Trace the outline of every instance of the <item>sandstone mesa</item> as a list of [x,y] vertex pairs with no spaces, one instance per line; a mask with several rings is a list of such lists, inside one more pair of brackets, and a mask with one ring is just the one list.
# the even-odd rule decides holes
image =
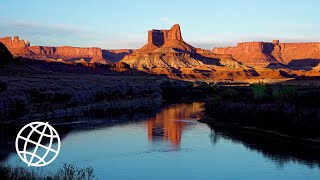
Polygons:
[[168,30],[159,30],[153,29],[148,31],[147,44],[136,50],[123,49],[115,50],[106,50],[95,47],[79,47],[63,46],[59,47],[39,46],[31,46],[29,41],[20,40],[18,36],[1,38],[0,40],[15,57],[21,57],[29,59],[44,60],[48,60],[60,62],[70,62],[82,64],[96,63],[103,64],[113,64],[112,67],[122,71],[131,68],[146,72],[153,74],[160,74],[165,75],[171,78],[186,79],[217,80],[236,80],[259,79],[269,78],[274,79],[290,78],[300,76],[320,76],[319,70],[320,56],[320,43],[315,42],[309,43],[280,43],[279,39],[271,42],[248,42],[238,43],[236,47],[217,47],[212,50],[208,50],[194,47],[183,40],[180,26],[176,23]]
[[122,50],[102,50],[101,48],[93,47],[86,48],[84,47],[79,47],[63,46],[59,47],[41,46],[31,46],[29,41],[20,40],[18,36],[14,36],[13,39],[10,37],[0,38],[0,42],[2,42],[10,51],[15,57],[22,57],[31,59],[44,60],[50,59],[55,60],[61,59],[66,62],[73,62],[82,59],[89,63],[95,63],[106,64],[112,62],[116,62],[120,59],[125,55],[130,53],[133,51],[124,49]]
[[313,42],[311,43],[280,43],[279,40],[273,40],[271,43],[267,42],[252,42],[238,43],[236,47],[218,48],[214,48],[211,52],[218,54],[229,54],[239,61],[247,65],[254,66],[260,66],[265,67],[272,63],[279,63],[289,65],[294,65],[295,63],[306,66],[315,65],[319,64],[320,60],[320,43]]

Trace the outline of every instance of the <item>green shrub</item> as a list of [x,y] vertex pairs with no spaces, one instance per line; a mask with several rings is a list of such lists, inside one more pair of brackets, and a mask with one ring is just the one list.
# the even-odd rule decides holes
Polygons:
[[259,84],[255,84],[251,86],[252,92],[253,90],[254,99],[257,100],[261,100],[267,97],[268,89],[267,85],[263,83],[257,83]]
[[239,94],[239,93],[236,89],[232,88],[228,88],[224,90],[223,90],[221,94],[223,98],[235,99]]
[[298,94],[297,88],[293,86],[288,86],[281,88],[277,87],[273,89],[272,93],[273,99],[279,102],[293,102],[296,98]]

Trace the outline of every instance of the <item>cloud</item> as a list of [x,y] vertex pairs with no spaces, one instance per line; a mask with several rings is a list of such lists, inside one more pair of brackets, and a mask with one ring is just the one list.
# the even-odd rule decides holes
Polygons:
[[[17,35],[21,37],[21,39],[29,40],[31,45],[60,46],[64,45],[86,47],[100,47],[106,49],[116,49],[127,48],[134,49],[142,47],[147,41],[147,37],[146,32],[142,31],[137,33],[132,32],[127,29],[116,29],[112,26],[108,27],[101,27],[91,26],[84,24],[79,25],[71,24],[64,24],[44,22],[28,21],[20,21],[2,18],[0,18],[0,37]],[[312,33],[314,30],[310,28],[303,29],[304,34],[300,34],[295,31],[299,26],[292,25],[286,30],[280,32],[266,33],[268,34],[259,33],[237,32],[239,33],[231,32],[218,32],[207,34],[198,32],[189,34],[183,34],[184,39],[193,46],[211,50],[215,47],[220,47],[233,46],[240,42],[255,41],[263,41],[270,42],[274,39],[278,39],[282,42],[299,42],[320,41],[320,35]],[[159,19],[163,23],[160,27],[166,28],[176,23],[175,21],[167,17],[163,17]],[[156,24],[150,27],[159,26],[155,20]]]
[[[102,46],[112,47],[112,43],[113,44],[118,47],[120,47],[119,43],[123,37],[128,36],[129,42],[124,42],[124,45],[135,46],[131,39],[135,40],[138,38],[133,38],[129,35],[122,36],[122,33],[112,33],[107,30],[103,29],[90,27],[85,25],[62,24],[54,23],[47,23],[28,21],[17,21],[8,19],[0,18],[0,37],[7,36],[12,36],[17,35],[21,37],[21,39],[29,40],[31,43],[31,45],[56,46],[68,45],[70,46],[93,47],[99,47],[106,48]],[[140,43],[137,41],[137,45]]]
[[175,24],[175,21],[167,17],[162,17],[161,16],[160,21],[165,23],[169,25],[171,25]]
[[3,28],[7,27],[9,30],[9,28],[12,30],[24,30],[26,31],[31,30],[35,30],[38,32],[44,32],[48,31],[51,32],[55,31],[65,33],[73,33],[77,31],[78,29],[78,27],[66,24],[50,24],[35,22],[16,21],[8,20],[10,19],[5,19],[1,18],[0,21],[0,26]]

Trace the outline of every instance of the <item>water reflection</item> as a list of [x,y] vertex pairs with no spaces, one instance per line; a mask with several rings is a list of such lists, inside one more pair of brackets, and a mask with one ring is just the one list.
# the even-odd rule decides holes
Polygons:
[[283,167],[290,162],[294,162],[304,164],[311,168],[316,167],[320,168],[320,147],[313,144],[307,144],[303,142],[296,140],[291,141],[282,139],[277,137],[267,136],[257,134],[239,130],[234,128],[227,127],[215,125],[208,125],[211,129],[210,137],[211,141],[214,145],[219,143],[219,140],[230,140],[234,143],[239,143],[243,145],[249,150],[258,152],[262,154],[266,158],[270,159],[278,165],[278,167]]
[[157,113],[155,117],[148,119],[147,123],[148,133],[148,141],[157,143],[157,141],[169,142],[170,146],[173,150],[179,150],[180,148],[181,137],[183,130],[191,123],[189,122],[194,122],[203,116],[203,112],[204,108],[203,107],[204,103],[196,102],[189,104],[180,104],[172,105],[163,109],[160,113]]
[[[150,179],[150,176],[154,179],[201,179],[200,176],[215,179],[223,178],[228,179],[295,179],[291,177],[310,179],[319,179],[320,175],[318,166],[320,161],[319,149],[314,150],[269,138],[239,131],[216,126],[209,126],[195,121],[203,116],[203,103],[195,102],[189,104],[185,103],[165,106],[158,112],[141,113],[129,111],[91,117],[79,119],[75,121],[69,119],[69,123],[60,123],[56,122],[55,127],[62,136],[62,147],[59,157],[43,172],[54,171],[65,163],[73,163],[78,166],[93,166],[98,179]],[[12,127],[4,126],[0,131],[0,159],[2,154],[4,164],[16,164],[21,161],[14,149],[15,131]],[[1,149],[9,145],[12,149]],[[284,168],[276,168],[275,163]],[[7,133],[3,133],[3,129],[8,129]],[[316,166],[318,168],[310,168]]]

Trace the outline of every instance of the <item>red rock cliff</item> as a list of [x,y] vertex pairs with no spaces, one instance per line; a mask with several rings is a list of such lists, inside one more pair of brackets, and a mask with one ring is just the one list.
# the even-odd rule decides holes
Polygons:
[[26,43],[24,40],[20,40],[18,36],[14,36],[13,39],[10,37],[0,38],[0,42],[2,42],[14,56],[21,56],[26,55],[30,55],[33,53],[28,49],[30,45],[31,44],[27,41]]
[[267,66],[269,63],[278,62],[286,64],[289,64],[295,61],[305,62],[306,60],[315,61],[320,61],[320,43],[279,43],[279,40],[275,40],[271,43],[267,42],[250,42],[240,43],[235,47],[218,48],[214,48],[212,52],[218,54],[231,54],[234,58],[243,63],[247,65],[256,66]]
[[65,61],[73,61],[83,59],[88,62],[99,63],[104,64],[108,62],[103,57],[101,48],[89,48],[77,47],[65,46],[59,47],[37,46],[30,46],[29,41],[20,40],[18,36],[14,36],[13,40],[11,37],[0,38],[0,42],[4,44],[14,56],[19,56],[34,59],[62,59]]
[[155,30],[155,29],[148,31],[148,42],[146,45],[139,49],[134,52],[137,53],[146,53],[151,52],[155,50],[163,52],[166,51],[178,51],[191,52],[195,52],[195,48],[188,44],[188,43],[184,42],[181,34],[181,30],[179,25],[175,23],[170,30]]
[[61,47],[56,47],[36,46],[31,46],[30,49],[33,52],[38,55],[47,57],[48,58],[58,59],[62,59],[66,61],[72,61],[80,59],[83,59],[88,62],[93,62],[106,63],[102,55],[102,50],[99,48],[85,48],[65,46]]

